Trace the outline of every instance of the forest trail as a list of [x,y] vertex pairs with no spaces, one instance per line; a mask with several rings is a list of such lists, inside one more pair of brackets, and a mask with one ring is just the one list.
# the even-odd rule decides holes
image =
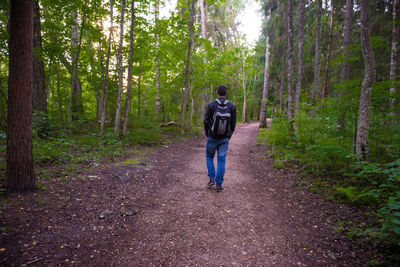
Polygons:
[[23,264],[37,266],[247,266],[324,266],[329,265],[359,266],[369,260],[361,250],[353,247],[343,234],[336,233],[334,218],[351,213],[350,209],[324,200],[319,196],[298,189],[294,183],[294,171],[273,168],[273,160],[265,156],[265,146],[258,146],[255,141],[258,131],[258,123],[239,124],[229,144],[224,189],[221,193],[205,188],[208,181],[205,159],[205,137],[200,137],[166,145],[142,156],[140,165],[134,160],[129,164],[115,164],[78,177],[71,177],[68,183],[48,183],[48,189],[34,194],[18,195],[18,201],[9,202],[0,216],[1,223],[7,227],[7,232],[2,235],[0,246],[5,248],[0,265],[19,266]]
[[[220,193],[205,187],[208,180],[205,159],[205,138],[188,143],[180,150],[175,150],[173,168],[164,174],[168,177],[173,177],[174,182],[154,196],[154,207],[141,214],[139,228],[135,229],[136,234],[130,244],[131,250],[127,249],[114,263],[126,266],[164,265],[177,266],[262,266],[281,265],[285,266],[336,265],[360,265],[351,249],[351,245],[341,237],[337,236],[320,217],[321,209],[314,209],[321,203],[307,203],[315,199],[307,199],[307,193],[297,191],[288,181],[288,173],[273,169],[271,161],[267,162],[267,171],[259,169],[259,154],[255,155],[255,142],[258,131],[258,123],[240,124],[230,142],[227,160],[227,170],[225,176],[224,191]],[[301,201],[288,195],[296,194],[300,195]]]

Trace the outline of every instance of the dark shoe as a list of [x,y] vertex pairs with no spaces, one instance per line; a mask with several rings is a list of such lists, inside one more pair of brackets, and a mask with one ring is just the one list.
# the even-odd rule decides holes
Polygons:
[[210,179],[207,185],[208,188],[210,188],[215,185],[215,179]]
[[223,189],[221,185],[219,187],[217,184],[216,189],[216,191],[219,192],[221,192]]

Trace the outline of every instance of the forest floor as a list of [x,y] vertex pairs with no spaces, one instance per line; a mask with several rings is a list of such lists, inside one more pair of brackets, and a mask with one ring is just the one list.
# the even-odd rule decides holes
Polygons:
[[20,195],[2,196],[0,255],[0,265],[8,266],[187,266],[361,266],[374,256],[353,244],[346,236],[336,229],[339,218],[354,216],[354,211],[348,207],[328,201],[323,197],[301,189],[296,184],[296,174],[293,170],[273,168],[273,158],[266,156],[265,146],[256,144],[258,122],[239,125],[229,144],[224,189],[221,193],[205,188],[208,181],[205,159],[205,137],[198,137],[161,146],[140,156],[136,155],[119,163],[102,167],[92,172],[45,184],[48,189]]

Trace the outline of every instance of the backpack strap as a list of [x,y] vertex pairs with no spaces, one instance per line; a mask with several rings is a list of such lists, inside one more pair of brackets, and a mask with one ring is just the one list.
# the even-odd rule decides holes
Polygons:
[[218,105],[222,105],[221,104],[225,106],[226,106],[226,104],[230,101],[226,99],[224,102],[223,102],[217,98],[218,99],[214,99],[217,101]]

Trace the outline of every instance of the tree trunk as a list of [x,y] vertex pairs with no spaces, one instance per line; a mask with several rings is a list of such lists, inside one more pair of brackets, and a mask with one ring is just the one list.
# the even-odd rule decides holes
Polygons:
[[156,67],[156,113],[159,120],[160,118],[161,107],[160,92],[160,77],[161,73],[160,72],[159,51],[159,41],[160,37],[159,32],[159,0],[156,0],[155,7],[155,14],[156,34],[156,45],[155,43],[156,55],[155,59]]
[[38,0],[34,0],[34,13],[33,20],[34,18],[33,27],[33,73],[32,90],[33,110],[42,112],[44,116],[47,115],[47,97],[46,86],[45,73],[44,66],[42,58],[42,40],[40,18],[40,9]]
[[8,100],[7,135],[6,169],[5,186],[9,192],[18,191],[26,191],[36,189],[36,179],[33,170],[32,137],[32,88],[33,62],[33,1],[29,0],[11,0],[10,15],[9,65]]
[[247,110],[246,101],[247,103],[246,96],[246,87],[245,76],[244,67],[245,61],[244,56],[243,54],[242,67],[241,65],[242,73],[242,77],[243,95],[243,105],[242,120],[243,122],[247,122]]
[[190,89],[190,93],[189,91],[190,95],[191,103],[190,109],[189,122],[189,129],[193,128],[192,127],[192,125],[194,110],[194,104],[193,91],[192,93],[193,89],[193,68],[191,72],[192,76],[191,74]]
[[293,118],[293,85],[294,65],[294,59],[293,38],[293,17],[292,10],[293,0],[288,0],[287,13],[287,27],[288,49],[288,118],[291,119]]
[[390,90],[391,98],[391,108],[396,115],[400,114],[400,103],[399,99],[400,95],[400,91],[398,87],[395,86],[394,81],[397,77],[397,71],[396,73],[398,63],[397,63],[399,51],[398,47],[398,43],[400,38],[400,29],[398,19],[399,21],[400,7],[399,0],[394,0],[393,7],[393,17],[392,40],[391,56],[390,69],[390,74],[391,86]]
[[188,84],[190,64],[191,52],[193,40],[193,35],[194,35],[193,31],[195,12],[194,6],[195,4],[195,0],[187,0],[187,4],[191,7],[190,12],[189,33],[188,48],[186,64],[185,69],[184,91],[184,95],[182,103],[181,112],[181,128],[183,131],[186,127],[185,118],[185,112],[188,95]]
[[320,50],[321,28],[321,20],[322,0],[317,0],[316,2],[318,6],[317,7],[316,29],[315,34],[315,48],[314,69],[314,74],[312,92],[311,99],[312,97],[312,104],[313,108],[311,112],[311,117],[315,117],[316,111],[315,106],[316,106],[318,90],[319,86],[320,72]]
[[[266,121],[267,115],[267,109],[268,97],[269,77],[269,68],[268,70],[269,63],[269,59],[270,55],[269,50],[269,40],[268,31],[266,34],[266,38],[265,59],[264,80],[263,88],[263,92],[261,109],[260,120],[260,128],[266,128],[267,126],[267,119]],[[270,17],[268,14],[266,21],[268,22]]]
[[100,107],[101,112],[100,125],[100,130],[101,134],[103,134],[106,116],[106,110],[107,94],[109,75],[109,66],[111,51],[111,46],[113,35],[113,0],[110,0],[110,22],[111,24],[109,33],[108,48],[106,63],[106,66],[104,76],[102,82],[102,87]]
[[73,17],[74,15],[74,23],[72,33],[72,41],[71,39],[72,47],[72,69],[71,88],[69,117],[74,121],[83,118],[84,110],[83,111],[82,92],[81,84],[79,78],[78,65],[80,53],[82,35],[85,22],[86,13],[84,12],[82,19],[82,23],[81,28],[79,34],[78,27],[78,13],[74,11]]
[[324,99],[326,96],[327,92],[327,88],[329,76],[329,67],[331,55],[332,47],[333,32],[334,22],[334,15],[335,11],[334,6],[334,2],[335,1],[331,0],[331,10],[330,27],[329,31],[328,48],[327,56],[326,60],[325,71],[325,75],[324,84],[321,93],[321,99]]
[[135,19],[134,6],[134,0],[132,0],[131,5],[131,16],[130,37],[130,49],[128,67],[127,88],[127,92],[125,104],[124,118],[123,129],[123,133],[125,136],[127,132],[128,118],[129,114],[130,100],[132,92],[132,69],[133,65],[134,47],[134,42],[133,38],[134,28]]
[[362,51],[364,62],[364,66],[365,74],[361,90],[359,113],[359,118],[357,130],[356,143],[356,153],[359,158],[365,160],[369,155],[369,145],[368,141],[370,117],[370,107],[372,88],[375,82],[375,77],[376,75],[374,54],[370,40],[370,35],[371,31],[370,26],[370,11],[369,0],[360,0],[361,18],[361,39]]
[[[201,15],[202,33],[202,37],[203,39],[207,39],[207,10],[205,4],[205,0],[200,0],[200,9]],[[207,105],[207,88],[204,88],[204,91],[201,97],[201,115],[202,117],[205,113],[205,112]],[[206,77],[207,77],[207,73],[205,70],[204,75]]]
[[295,116],[297,117],[299,116],[300,108],[300,99],[302,83],[302,72],[303,58],[304,36],[304,21],[305,5],[304,0],[300,0],[299,7],[299,19],[298,23],[299,27],[298,38],[298,67],[297,71],[298,75],[296,89],[294,102],[295,110]]
[[124,24],[125,4],[125,0],[121,0],[121,8],[120,29],[120,36],[119,45],[118,56],[118,60],[117,65],[118,63],[118,85],[119,83],[118,96],[116,114],[114,129],[114,133],[118,136],[120,132],[120,118],[122,106],[123,96],[123,64],[122,51],[123,47],[124,31]]
[[140,71],[139,69],[138,85],[138,118],[140,121],[141,115],[141,83],[142,69],[140,61],[139,63],[139,67]]
[[286,70],[287,66],[286,65],[286,52],[285,50],[283,57],[283,61],[281,74],[281,78],[279,90],[280,94],[280,103],[279,101],[280,107],[280,112],[282,113],[284,109],[284,103],[283,99],[284,93],[285,84]]
[[[350,64],[349,60],[350,54],[349,47],[352,41],[352,34],[353,12],[353,8],[354,0],[346,0],[346,12],[345,16],[344,37],[344,43],[343,47],[344,55],[344,60],[341,71],[340,77],[342,83],[350,79]],[[338,125],[343,129],[345,125],[345,110],[341,111],[339,116]],[[341,104],[342,99],[346,92],[343,88],[339,94],[340,102]]]
[[200,6],[201,16],[202,32],[202,38],[207,39],[207,35],[206,18],[205,2],[204,0],[200,0]]

